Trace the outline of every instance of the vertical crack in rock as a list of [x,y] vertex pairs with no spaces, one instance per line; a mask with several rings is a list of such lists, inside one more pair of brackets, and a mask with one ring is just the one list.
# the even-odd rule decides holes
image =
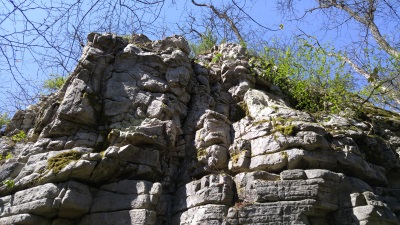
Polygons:
[[[76,68],[59,91],[43,98],[38,103],[16,113],[0,142],[0,182],[0,224],[52,225],[143,224],[148,225],[233,224],[400,224],[400,121],[399,116],[371,107],[362,119],[343,114],[339,115],[322,114],[317,117],[292,108],[280,90],[263,77],[261,69],[249,63],[250,56],[241,45],[227,43],[213,48],[212,52],[193,59],[189,59],[190,49],[186,40],[179,36],[168,37],[162,40],[152,41],[143,35],[134,35],[129,42],[115,35],[91,33]],[[10,138],[21,131],[27,134],[26,140],[17,141]],[[7,154],[14,156],[4,159]]]

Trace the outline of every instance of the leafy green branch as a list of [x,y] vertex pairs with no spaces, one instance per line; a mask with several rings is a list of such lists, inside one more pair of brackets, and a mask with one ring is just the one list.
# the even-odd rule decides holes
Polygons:
[[262,76],[273,84],[277,86],[289,97],[290,101],[296,108],[312,112],[325,111],[338,112],[346,107],[351,100],[353,93],[352,93],[354,85],[353,77],[345,71],[344,65],[338,58],[329,56],[326,53],[329,46],[325,48],[318,48],[312,47],[305,39],[300,39],[296,42],[285,49],[265,47],[264,51],[260,57],[253,57],[251,61],[252,66],[257,68],[262,71]]
[[44,88],[50,91],[50,92],[54,92],[58,90],[63,86],[66,81],[66,77],[63,76],[58,74],[51,74],[49,79],[44,81],[43,85],[43,89]]

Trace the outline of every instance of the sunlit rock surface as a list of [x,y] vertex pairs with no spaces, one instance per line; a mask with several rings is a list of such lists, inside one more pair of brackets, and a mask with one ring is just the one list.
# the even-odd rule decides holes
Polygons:
[[[251,67],[245,49],[235,44],[224,44],[195,59],[190,59],[188,43],[180,36],[169,37],[163,40],[153,41],[142,35],[133,36],[131,43],[115,35],[90,33],[78,65],[61,90],[42,99],[38,104],[16,114],[6,130],[7,137],[1,138],[0,151],[3,157],[0,161],[0,224],[48,225],[120,225],[143,224],[149,225],[208,224],[305,224],[309,225],[330,224],[377,224],[381,225],[400,224],[400,121],[398,116],[372,107],[363,119],[356,119],[351,113],[338,115],[314,115],[293,109],[279,89],[257,75],[257,69]],[[23,130],[28,136],[20,141],[10,138]]]

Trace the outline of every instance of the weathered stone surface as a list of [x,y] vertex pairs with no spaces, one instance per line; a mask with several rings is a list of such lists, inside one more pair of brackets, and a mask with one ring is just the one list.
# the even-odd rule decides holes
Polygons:
[[394,213],[390,210],[377,195],[373,194],[372,189],[365,183],[358,179],[349,177],[326,170],[288,170],[281,173],[282,180],[279,180],[270,174],[263,172],[241,173],[234,178],[237,183],[239,202],[235,204],[235,207],[230,208],[227,218],[231,224],[249,224],[260,223],[283,224],[295,222],[297,224],[312,224],[316,221],[323,224],[328,223],[327,216],[331,214],[335,215],[338,220],[333,224],[347,224],[358,223],[361,221],[369,221],[379,223],[397,224]]
[[10,179],[14,179],[21,171],[24,165],[23,163],[15,162],[9,162],[0,166],[0,181],[4,181],[6,178]]
[[84,216],[79,225],[94,225],[101,224],[120,225],[131,224],[152,225],[156,224],[156,214],[154,211],[150,211],[145,209],[134,209],[132,210],[128,210],[116,211],[104,213],[95,213]]
[[41,217],[32,217],[28,215],[22,217],[14,216],[20,214],[26,214],[26,213],[47,218],[57,215],[66,218],[78,218],[87,213],[91,205],[92,198],[88,186],[72,181],[65,183],[61,183],[57,185],[50,183],[17,192],[15,194],[7,196],[1,198],[1,212],[0,217],[10,217],[11,220],[35,220]]
[[206,225],[207,224],[213,225],[222,224],[225,216],[227,213],[227,207],[224,205],[206,204],[208,205],[193,207],[195,208],[191,208],[187,211],[179,213],[173,217],[172,222],[172,224],[179,224],[183,225],[196,224]]
[[[366,224],[399,224],[400,218],[400,123],[397,115],[387,113],[377,116],[367,114],[364,119],[357,118],[350,109],[335,115],[321,112],[316,116],[294,109],[280,89],[263,76],[262,69],[250,61],[245,48],[236,44],[226,43],[193,60],[189,58],[190,48],[182,36],[173,36],[154,42],[143,35],[134,34],[129,42],[113,34],[91,33],[76,68],[59,91],[41,99],[38,103],[16,113],[0,142],[0,224],[96,225],[101,224],[117,225],[144,224],[152,225],[215,224],[233,225],[246,224],[333,224],[343,225]],[[26,140],[16,141],[11,137],[21,131],[27,134]]]
[[214,111],[207,110],[200,118],[197,124],[197,129],[195,139],[195,145],[197,154],[197,158],[201,164],[202,160],[208,169],[223,169],[227,167],[228,157],[228,148],[231,141],[230,134],[230,123],[228,119],[223,115]]
[[157,205],[159,196],[161,195],[162,187],[160,183],[154,183],[143,181],[128,180],[124,180],[117,183],[113,183],[102,186],[99,191],[95,192],[90,213],[106,212],[136,209],[149,209],[154,210]]
[[92,204],[92,197],[90,192],[88,186],[72,181],[67,182],[69,183],[65,183],[63,188],[60,193],[55,200],[55,205],[60,203],[57,216],[63,218],[76,219],[89,212],[89,210]]
[[49,220],[43,217],[25,213],[22,214],[14,215],[6,217],[1,217],[0,220],[0,224],[2,225],[15,224],[34,225],[41,224],[46,225],[50,225],[52,224],[51,220]]
[[242,206],[238,206],[237,209],[231,208],[228,214],[228,221],[232,224],[291,224],[289,223],[298,224],[309,224],[306,214],[312,211],[312,204],[314,204],[314,201],[306,200],[293,202],[291,201],[268,203],[243,204]]
[[219,204],[228,205],[233,202],[234,194],[234,190],[233,181],[231,177],[227,175],[221,174],[212,174],[203,177],[197,181],[193,181],[179,188],[178,189],[175,195],[174,211],[179,212],[198,206],[208,204]]

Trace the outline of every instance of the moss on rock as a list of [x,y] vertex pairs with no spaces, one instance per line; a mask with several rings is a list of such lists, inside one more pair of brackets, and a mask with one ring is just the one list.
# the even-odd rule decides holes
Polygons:
[[281,133],[286,136],[291,136],[295,135],[295,125],[291,124],[286,126],[280,125],[279,124],[276,128],[276,132],[277,131]]
[[70,151],[61,153],[48,159],[47,166],[46,170],[53,170],[53,173],[56,174],[71,162],[74,161],[79,160],[82,154],[80,152],[73,150]]

